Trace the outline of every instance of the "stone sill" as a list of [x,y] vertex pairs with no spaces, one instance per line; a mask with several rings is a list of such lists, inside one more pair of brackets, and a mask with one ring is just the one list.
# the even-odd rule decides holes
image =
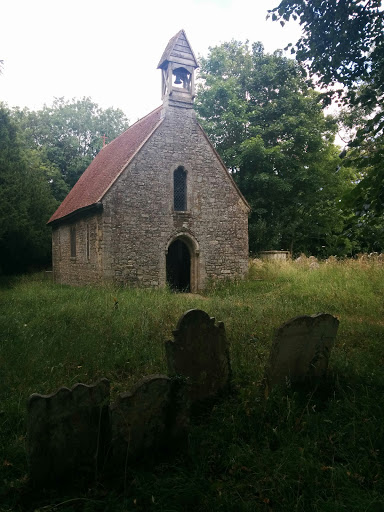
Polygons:
[[188,219],[192,217],[192,213],[188,211],[173,211],[173,216],[176,218],[183,218]]

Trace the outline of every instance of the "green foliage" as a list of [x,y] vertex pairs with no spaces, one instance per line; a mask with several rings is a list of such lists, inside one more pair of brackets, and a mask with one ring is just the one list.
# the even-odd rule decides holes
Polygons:
[[[382,222],[384,207],[384,173],[383,169],[384,149],[383,142],[384,124],[384,18],[380,0],[360,1],[338,1],[324,2],[320,0],[283,0],[271,13],[274,20],[280,19],[281,24],[292,19],[298,19],[303,29],[303,35],[292,49],[299,61],[305,63],[312,75],[318,77],[320,85],[339,87],[337,93],[344,103],[351,109],[350,118],[357,120],[356,129],[348,147],[346,164],[354,166],[362,173],[362,180],[356,188],[352,197],[361,215],[361,224]],[[325,93],[326,101],[330,103],[333,91]],[[358,121],[356,117],[357,110],[360,115]]]
[[344,226],[344,215],[340,206],[340,198],[351,185],[351,172],[339,166],[338,151],[332,143],[335,131],[335,122],[323,115],[320,95],[308,87],[302,68],[293,61],[282,56],[280,51],[271,55],[265,54],[261,43],[253,44],[251,51],[247,43],[232,41],[211,49],[208,58],[201,61],[201,77],[204,81],[198,90],[197,107],[204,127],[223,158],[252,208],[250,220],[250,247],[252,251],[275,249],[286,249],[311,252],[315,254],[348,253],[350,244],[340,236]]
[[47,220],[57,206],[56,202],[52,196],[38,152],[23,147],[19,140],[17,128],[10,116],[9,112],[5,106],[0,103],[0,273],[20,272],[24,270],[49,263],[51,246],[50,229],[46,227]]
[[384,35],[383,31],[384,25],[380,0],[368,0],[343,1],[333,0],[326,2],[319,0],[282,0],[278,6],[270,11],[273,20],[279,20],[283,24],[291,19],[298,19],[303,31],[303,35],[292,49],[300,62],[307,62],[312,74],[318,76],[323,85],[333,85],[342,84],[349,88],[348,93],[350,99],[354,99],[353,92],[357,84],[364,82],[369,82],[370,86],[364,97],[364,103],[373,105],[377,104],[379,96],[383,95],[384,73]]
[[102,135],[107,135],[109,142],[127,127],[127,120],[122,112],[111,108],[104,110],[87,98],[70,102],[61,98],[55,100],[51,108],[46,106],[41,111],[17,110],[10,111],[4,105],[0,105],[0,273],[23,272],[30,268],[50,264],[51,250],[51,235],[46,223],[54,211],[95,156],[102,146]]
[[[383,507],[383,482],[384,418],[380,400],[384,390],[384,375],[381,369],[383,303],[381,299],[384,268],[382,262],[346,261],[323,265],[315,272],[294,263],[281,266],[266,264],[251,267],[249,280],[218,285],[204,296],[171,293],[167,290],[118,289],[57,286],[39,276],[13,278],[0,289],[0,372],[2,379],[0,394],[0,508],[16,512],[65,510],[83,512],[136,510],[143,511],[268,511],[330,512],[341,510],[379,512]],[[105,375],[111,380],[112,394],[128,390],[144,374],[165,372],[164,340],[169,339],[181,314],[191,308],[200,308],[224,322],[230,345],[234,390],[233,394],[215,406],[211,413],[192,421],[187,447],[174,457],[148,465],[140,462],[128,468],[120,480],[103,481],[84,490],[33,490],[28,482],[25,452],[25,400],[32,392],[49,393],[63,385],[71,386],[80,381],[90,383]],[[339,333],[330,359],[330,373],[324,385],[315,390],[276,389],[265,401],[261,383],[275,328],[289,318],[325,310],[340,319]]]
[[123,112],[119,109],[102,109],[89,98],[85,97],[79,100],[73,99],[69,101],[62,98],[56,98],[51,106],[44,106],[40,111],[16,110],[12,113],[23,131],[25,143],[31,148],[40,152],[48,168],[47,175],[56,198],[62,200],[94,158],[103,146],[103,135],[107,137],[106,142],[110,142],[128,127],[128,122]]

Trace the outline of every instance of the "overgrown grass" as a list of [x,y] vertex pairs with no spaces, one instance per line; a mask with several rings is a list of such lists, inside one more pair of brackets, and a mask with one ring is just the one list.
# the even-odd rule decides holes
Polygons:
[[[382,405],[384,388],[384,303],[383,298],[384,266],[376,262],[345,261],[310,271],[307,266],[266,264],[252,267],[248,280],[212,286],[203,296],[174,294],[167,290],[96,288],[74,288],[52,284],[41,275],[18,278],[3,283],[0,295],[0,511],[126,511],[130,510],[167,512],[192,511],[384,511],[384,413]],[[132,467],[123,482],[97,484],[87,491],[32,493],[28,481],[25,448],[25,403],[31,392],[49,393],[64,385],[70,387],[77,382],[91,383],[101,377],[110,378],[113,394],[124,391],[144,375],[166,372],[164,342],[170,336],[181,314],[190,308],[200,308],[224,322],[231,347],[234,393],[216,406],[210,414],[194,420],[186,449],[168,460]],[[316,392],[309,390],[277,389],[265,401],[260,386],[275,328],[293,316],[319,312],[331,313],[340,319],[339,335],[331,357],[329,378]]]

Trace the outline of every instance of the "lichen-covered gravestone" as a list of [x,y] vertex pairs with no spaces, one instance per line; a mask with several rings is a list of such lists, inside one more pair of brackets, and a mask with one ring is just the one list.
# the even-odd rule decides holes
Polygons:
[[181,317],[173,334],[174,341],[166,341],[166,352],[169,375],[180,375],[188,379],[189,387],[189,395],[192,403],[198,402],[215,397],[220,393],[228,389],[230,381],[231,372],[229,354],[229,346],[226,336],[224,324],[219,321],[216,327],[214,318],[210,318],[208,314],[201,310],[195,309],[187,312]]
[[266,378],[268,389],[277,384],[281,384],[287,381],[294,383],[319,380],[326,373],[330,355],[338,329],[339,321],[330,314],[317,314],[310,316],[300,316],[286,322],[278,329],[272,345],[269,363],[266,372]]
[[27,407],[28,448],[30,467],[30,473],[32,481],[41,486],[60,485],[63,481],[75,478],[81,481],[82,478],[95,478],[104,458],[109,428],[109,382],[106,378],[93,385],[76,384],[72,389],[62,388],[55,393],[50,395],[33,394],[29,398]]
[[163,375],[153,375],[144,378],[136,384],[130,392],[120,394],[115,403],[111,405],[111,426],[112,434],[110,466],[114,469],[120,469],[125,467],[126,463],[150,452],[160,450],[169,445],[177,444],[185,437],[189,423],[189,400],[185,392],[185,383],[179,379],[172,379]]

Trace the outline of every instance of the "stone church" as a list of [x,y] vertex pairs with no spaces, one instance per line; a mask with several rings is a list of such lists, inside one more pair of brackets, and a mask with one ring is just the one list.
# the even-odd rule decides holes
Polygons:
[[197,121],[193,106],[195,90],[194,73],[198,65],[185,33],[182,29],[169,42],[162,56],[158,67],[161,71],[163,104],[133,125],[101,150],[48,222],[52,226],[53,266],[54,280],[58,283],[77,285],[108,282],[119,284],[152,287],[166,286],[167,281],[173,289],[195,292],[202,289],[209,280],[240,277],[246,273],[248,266],[248,221],[249,207],[224,164]]

